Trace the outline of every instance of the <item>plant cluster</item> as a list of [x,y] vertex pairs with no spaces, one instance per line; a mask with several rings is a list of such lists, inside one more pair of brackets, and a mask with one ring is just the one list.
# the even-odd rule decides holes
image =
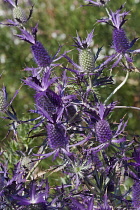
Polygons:
[[[126,32],[123,26],[127,21],[126,17],[130,12],[125,10],[125,4],[120,6],[120,8],[115,12],[108,8],[109,0],[101,0],[97,1],[85,0],[85,4],[81,5],[81,9],[85,6],[96,6],[106,10],[108,17],[97,20],[98,24],[109,24],[112,29],[112,47],[114,51],[111,55],[104,57],[103,60],[99,59],[102,47],[98,48],[96,53],[93,53],[91,46],[95,32],[95,28],[89,33],[85,39],[81,38],[78,34],[73,39],[73,46],[78,51],[79,61],[77,62],[70,56],[71,50],[61,53],[63,46],[59,46],[55,55],[51,56],[37,37],[39,27],[37,23],[34,27],[29,27],[33,12],[34,7],[29,1],[30,9],[28,15],[17,0],[4,0],[4,2],[12,8],[13,14],[13,18],[0,23],[5,27],[15,27],[18,32],[15,36],[29,44],[36,67],[26,67],[24,70],[28,76],[22,80],[22,84],[32,88],[34,92],[34,109],[29,110],[32,118],[19,120],[12,103],[15,98],[20,92],[20,88],[15,93],[12,99],[9,101],[5,85],[0,89],[0,105],[1,119],[10,121],[9,130],[5,138],[13,131],[12,140],[9,144],[10,149],[2,145],[0,156],[0,209],[14,209],[18,210],[29,209],[51,210],[52,209],[87,210],[140,209],[140,143],[135,136],[130,136],[126,130],[127,120],[123,115],[119,122],[112,121],[112,114],[117,112],[123,108],[140,109],[139,107],[121,106],[118,105],[119,101],[108,102],[113,96],[126,82],[130,73],[138,74],[139,70],[134,65],[134,55],[140,53],[140,49],[131,49],[139,38],[134,38],[131,42],[127,37]],[[126,73],[126,77],[118,87],[103,101],[100,92],[101,88],[106,88],[114,83],[114,79],[111,73],[114,69],[118,67]],[[48,167],[50,161],[52,165]]]

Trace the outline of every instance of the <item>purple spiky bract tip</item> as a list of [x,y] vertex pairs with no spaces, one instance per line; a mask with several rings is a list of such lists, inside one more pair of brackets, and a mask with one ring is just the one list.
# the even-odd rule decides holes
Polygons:
[[52,60],[48,53],[44,47],[41,42],[37,41],[36,42],[35,44],[31,46],[32,51],[35,61],[39,67],[46,67],[50,65]]
[[96,122],[95,128],[97,140],[101,143],[104,143],[111,140],[112,136],[112,132],[110,128],[110,126],[107,120],[100,120]]

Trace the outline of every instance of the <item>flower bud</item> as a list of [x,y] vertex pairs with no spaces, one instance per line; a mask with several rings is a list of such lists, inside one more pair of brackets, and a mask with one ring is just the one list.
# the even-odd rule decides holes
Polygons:
[[95,128],[97,139],[100,143],[104,143],[111,140],[112,136],[112,132],[110,128],[110,126],[107,120],[100,120],[96,122]]
[[94,69],[95,65],[94,56],[91,50],[86,48],[81,50],[80,49],[79,58],[79,63],[83,70],[83,71],[88,72],[90,72]]
[[54,124],[48,123],[47,128],[48,139],[49,145],[52,149],[63,148],[65,148],[68,142],[68,138],[66,137],[65,130],[64,126],[61,124]]
[[42,44],[38,41],[33,45],[31,46],[33,55],[34,55],[35,62],[36,62],[38,66],[42,67],[46,67],[50,65],[52,60],[48,53]]
[[13,16],[16,21],[20,23],[23,23],[27,21],[27,18],[24,11],[19,7],[17,6],[18,7],[14,7],[13,12]]

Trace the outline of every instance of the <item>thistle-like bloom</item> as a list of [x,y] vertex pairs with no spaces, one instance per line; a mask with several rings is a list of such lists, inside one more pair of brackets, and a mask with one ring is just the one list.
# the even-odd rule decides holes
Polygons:
[[66,130],[64,126],[62,124],[58,123],[53,123],[55,124],[49,123],[48,122],[47,127],[48,143],[51,148],[54,149],[62,148],[66,148],[66,147],[68,143],[68,138],[66,134]]
[[95,126],[95,130],[97,139],[100,143],[104,143],[111,140],[113,136],[109,123],[107,120],[102,119],[98,121],[97,121]]
[[[30,33],[27,31],[23,29],[20,29],[22,33],[21,35],[15,35],[18,37],[22,40],[23,40],[31,44],[31,50],[35,61],[39,68],[41,67],[41,68],[54,67],[61,65],[59,64],[54,64],[54,62],[55,62],[62,58],[68,51],[64,52],[65,53],[59,56],[58,55],[59,51],[60,53],[61,46],[59,47],[57,52],[56,53],[53,57],[50,56],[47,50],[46,50],[41,42],[37,41],[37,37],[38,25],[36,25],[33,29],[32,27],[32,32]],[[27,68],[24,70],[30,70],[34,71],[34,68]]]
[[89,3],[88,4],[87,6],[105,6],[103,5],[107,4],[107,2],[111,1],[109,0],[100,0],[94,1],[90,0],[86,0],[84,1]]
[[[131,50],[131,49],[136,41],[137,41],[137,38],[133,39],[130,43],[123,28],[122,27],[127,20],[126,18],[125,20],[126,14],[127,16],[129,12],[121,12],[121,11],[124,6],[123,4],[116,12],[112,12],[111,10],[108,12],[109,18],[98,20],[98,22],[103,22],[107,23],[113,27],[113,36],[112,34],[113,42],[113,46],[111,46],[115,49],[116,53],[108,57],[108,58],[101,66],[107,65],[110,62],[114,60],[116,60],[112,66],[113,67],[117,66],[118,64],[122,59],[123,58],[125,58],[128,64],[127,68],[131,70],[129,67],[129,64],[130,64],[134,61],[133,60],[130,56],[130,54],[133,54],[140,53],[140,49],[135,50]],[[131,68],[133,66],[131,65],[130,65]]]
[[139,181],[135,181],[132,189],[132,198],[133,196],[132,200],[132,204],[133,208],[136,208],[134,209],[139,210],[140,208],[140,179]]
[[95,66],[95,58],[93,53],[89,47],[92,41],[94,30],[92,30],[91,33],[90,32],[85,40],[82,40],[77,34],[77,37],[74,37],[75,46],[74,44],[74,46],[78,49],[79,53],[79,64],[84,72],[89,72],[93,71],[93,70]]
[[104,105],[100,103],[97,103],[96,108],[96,110],[91,112],[90,113],[91,121],[91,125],[93,122],[93,129],[95,133],[96,137],[96,140],[102,144],[96,147],[91,149],[91,150],[95,151],[93,150],[99,151],[104,148],[108,147],[111,143],[118,143],[123,142],[125,141],[125,137],[121,138],[118,139],[118,136],[124,131],[124,127],[125,129],[127,123],[124,123],[122,120],[121,122],[118,126],[118,127],[117,131],[113,133],[110,126],[109,122],[105,119],[109,113],[113,110],[116,104],[115,102],[113,103],[112,103],[107,106]]
[[18,26],[20,24],[26,23],[31,17],[32,15],[33,9],[33,5],[32,8],[30,10],[29,14],[30,15],[26,16],[25,12],[18,4],[18,0],[12,1],[14,0],[3,0],[6,2],[12,5],[13,7],[13,15],[14,21],[9,19],[7,21],[9,22],[3,25]]
[[82,40],[80,36],[77,33],[77,37],[72,38],[74,39],[74,45],[77,49],[79,53],[79,65],[77,64],[68,57],[69,56],[64,55],[65,58],[75,67],[81,72],[93,72],[95,65],[96,60],[98,57],[100,50],[99,48],[98,52],[94,55],[93,53],[89,47],[90,47],[93,37],[94,30],[93,30],[87,35],[86,39]]
[[37,39],[36,34],[38,30],[38,26],[36,25],[32,30],[32,34],[31,34],[25,30],[21,29],[22,35],[15,35],[18,37],[22,40],[23,40],[31,44],[31,47],[32,53],[34,57],[35,62],[36,62],[39,67],[45,67],[50,66],[50,65],[52,61],[52,59],[44,47],[41,42],[37,41]]
[[99,47],[97,51],[94,55],[91,49],[89,48],[91,44],[94,34],[94,30],[93,30],[87,35],[86,39],[82,40],[80,36],[77,33],[77,37],[74,37],[74,45],[77,49],[79,53],[79,65],[72,60],[71,58],[66,55],[62,56],[65,57],[68,61],[68,62],[74,66],[74,69],[65,67],[65,69],[66,69],[76,74],[76,81],[79,80],[83,79],[84,82],[84,75],[93,75],[92,80],[92,86],[96,87],[99,86],[103,85],[112,84],[113,82],[112,77],[102,77],[104,66],[101,67],[99,71],[99,67],[95,67],[96,60],[97,60],[101,50],[103,49]]

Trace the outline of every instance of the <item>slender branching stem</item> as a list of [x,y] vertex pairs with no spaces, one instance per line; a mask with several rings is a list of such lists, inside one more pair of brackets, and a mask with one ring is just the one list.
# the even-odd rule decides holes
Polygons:
[[113,95],[125,84],[127,80],[129,75],[129,71],[127,71],[125,78],[121,84],[115,88],[113,92],[108,96],[104,103],[105,105]]

